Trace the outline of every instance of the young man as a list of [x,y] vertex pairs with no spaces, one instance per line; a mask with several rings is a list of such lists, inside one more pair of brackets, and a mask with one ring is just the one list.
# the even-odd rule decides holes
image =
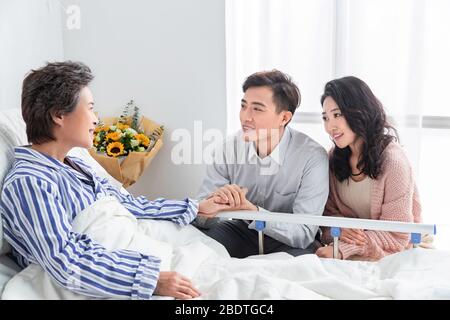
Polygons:
[[[243,130],[223,145],[224,149],[215,154],[214,163],[208,166],[206,175],[197,198],[202,199],[219,196],[222,202],[229,204],[236,210],[269,211],[302,214],[322,215],[329,191],[328,158],[325,149],[309,137],[287,126],[300,103],[300,92],[289,76],[279,71],[273,71],[256,73],[248,77],[243,85],[244,96],[241,102],[240,120]],[[221,220],[199,216],[194,223],[211,237],[222,243],[233,257],[243,258],[258,253],[258,236],[254,222],[239,220]],[[264,232],[264,253],[286,252],[295,256],[308,253],[314,253],[318,246],[315,237],[319,227],[313,226],[274,222],[267,222]]]

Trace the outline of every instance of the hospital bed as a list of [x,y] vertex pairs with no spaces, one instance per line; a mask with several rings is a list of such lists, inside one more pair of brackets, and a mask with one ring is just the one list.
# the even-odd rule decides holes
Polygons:
[[[173,246],[179,246],[180,255],[190,257],[195,252],[197,259],[187,259],[181,263],[179,258],[174,268],[188,276],[198,285],[203,293],[202,298],[209,299],[372,299],[438,298],[450,299],[450,251],[413,249],[386,257],[378,262],[356,261],[345,261],[334,259],[321,259],[314,255],[308,255],[294,258],[288,254],[280,253],[264,255],[264,248],[260,241],[260,255],[242,259],[231,259],[221,245],[205,236],[191,225],[182,230],[174,229],[173,224],[151,221],[147,228],[160,240],[171,242]],[[340,228],[358,228],[411,233],[411,243],[416,245],[420,242],[422,234],[436,234],[436,227],[432,225],[344,218],[241,211],[220,213],[221,218],[254,220],[261,236],[265,225],[265,221],[278,221],[331,227],[334,238],[334,253],[338,250]],[[19,108],[0,111],[0,183],[13,160],[13,146],[26,144],[25,125],[21,117]],[[22,270],[4,254],[8,251],[8,244],[4,241],[0,223],[0,294],[11,279],[19,278]],[[121,186],[101,166],[92,159],[86,150],[75,148],[70,154],[84,159],[102,176],[109,178],[112,183]],[[197,239],[197,244],[191,241]]]

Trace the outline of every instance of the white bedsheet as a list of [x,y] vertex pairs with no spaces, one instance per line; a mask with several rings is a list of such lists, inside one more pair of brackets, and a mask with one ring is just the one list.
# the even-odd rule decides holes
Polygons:
[[11,278],[19,272],[20,272],[20,268],[14,262],[4,255],[0,256],[0,297],[6,284]]
[[[177,271],[191,278],[202,293],[201,299],[450,299],[450,252],[417,248],[389,256],[377,262],[345,261],[330,259],[321,259],[314,255],[295,257],[283,253],[240,259],[230,258],[224,247],[203,234],[192,226],[181,228],[170,222],[151,220],[137,220],[119,203],[113,198],[108,197],[100,200],[77,216],[74,225],[75,230],[86,233],[109,249],[126,248],[160,256],[163,261],[163,269]],[[71,293],[54,283],[39,265],[31,265],[8,282],[3,294],[2,299],[88,299],[86,297]]]

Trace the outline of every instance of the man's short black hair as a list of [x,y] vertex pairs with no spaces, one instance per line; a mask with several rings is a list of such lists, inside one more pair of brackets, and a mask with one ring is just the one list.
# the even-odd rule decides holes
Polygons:
[[244,82],[242,87],[244,94],[250,87],[260,87],[267,86],[273,91],[273,100],[277,108],[277,112],[279,113],[284,110],[289,111],[293,114],[300,104],[301,100],[301,96],[300,91],[296,84],[292,80],[290,76],[278,70],[268,71],[258,72],[251,75]]
[[52,117],[70,113],[74,110],[78,103],[79,99],[80,91],[90,83],[94,78],[89,67],[80,62],[65,61],[49,63],[45,66],[36,70],[31,70],[24,79],[22,89],[22,115],[26,125],[26,131],[29,143],[38,144],[54,140],[53,129],[54,123]]

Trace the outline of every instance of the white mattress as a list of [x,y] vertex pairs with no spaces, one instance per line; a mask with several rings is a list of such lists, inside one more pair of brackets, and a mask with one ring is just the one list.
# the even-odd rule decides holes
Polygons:
[[0,256],[0,297],[7,282],[16,274],[20,271],[20,269],[12,260],[5,256]]

